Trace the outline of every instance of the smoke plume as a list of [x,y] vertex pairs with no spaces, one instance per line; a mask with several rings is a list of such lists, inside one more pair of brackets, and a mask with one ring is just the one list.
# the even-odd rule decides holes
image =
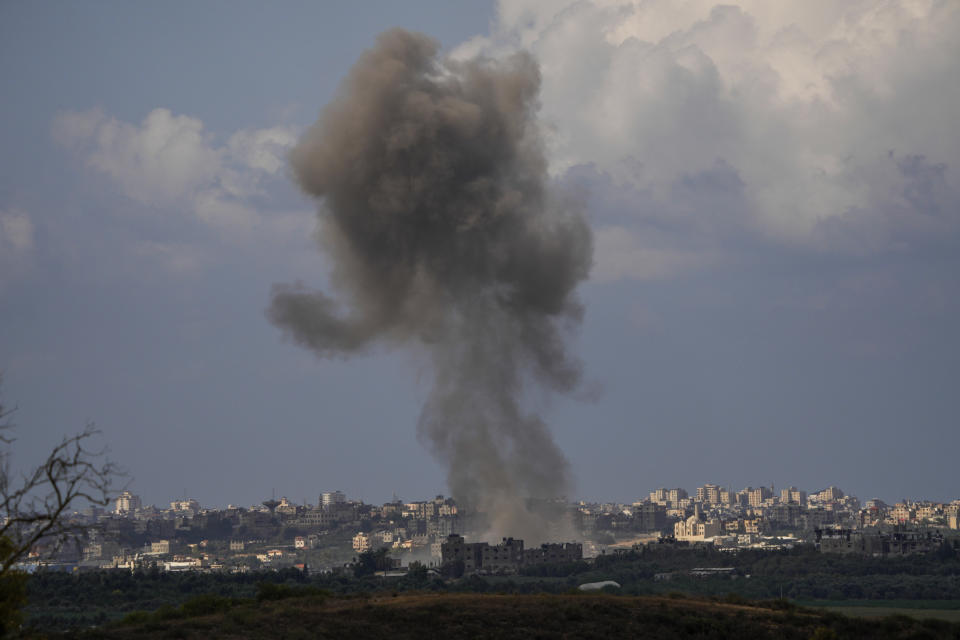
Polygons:
[[340,299],[296,285],[276,285],[268,317],[297,341],[321,357],[355,354],[375,342],[426,347],[434,366],[434,385],[419,420],[419,437],[447,467],[450,490],[459,501],[487,515],[491,534],[544,539],[546,522],[530,503],[565,495],[570,485],[569,466],[542,419],[524,409],[525,392],[539,388],[567,394],[580,384],[580,364],[567,353],[565,339],[579,324],[583,311],[573,289],[588,275],[592,252],[591,232],[579,209],[550,189],[541,136],[536,121],[540,75],[534,59],[522,53],[505,60],[451,61],[438,56],[438,43],[425,36],[396,29],[384,33],[353,67],[336,96],[290,154],[293,173],[302,190],[319,199],[319,242],[332,261],[332,283]]

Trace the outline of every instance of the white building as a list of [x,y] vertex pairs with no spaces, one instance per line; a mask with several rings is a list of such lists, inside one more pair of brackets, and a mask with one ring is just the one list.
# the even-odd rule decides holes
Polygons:
[[128,491],[124,491],[117,497],[114,512],[115,514],[122,515],[133,512],[141,508],[142,504],[139,496],[135,495]]
[[674,535],[677,540],[690,541],[703,541],[723,534],[723,529],[722,522],[717,519],[711,519],[705,522],[696,515],[692,515],[684,521],[677,522],[674,526]]
[[324,508],[327,508],[335,504],[340,504],[346,502],[346,495],[341,491],[337,490],[332,492],[325,492],[321,494],[321,503]]
[[179,513],[189,513],[194,516],[201,508],[198,501],[194,499],[188,499],[170,501],[170,509]]

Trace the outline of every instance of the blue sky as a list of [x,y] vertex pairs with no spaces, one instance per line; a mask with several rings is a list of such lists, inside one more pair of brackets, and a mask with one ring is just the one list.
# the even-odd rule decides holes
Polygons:
[[595,261],[590,280],[580,288],[587,316],[570,349],[583,359],[589,394],[536,399],[573,468],[576,498],[633,500],[660,486],[793,484],[812,491],[834,484],[861,497],[955,499],[960,349],[956,331],[960,285],[960,141],[953,114],[960,112],[958,9],[953,3],[751,3],[715,8],[712,3],[528,3],[281,3],[4,3],[0,9],[0,258],[0,363],[4,401],[18,405],[14,459],[24,465],[89,420],[98,423],[113,458],[132,472],[131,489],[159,505],[186,491],[204,504],[251,504],[276,492],[299,501],[336,488],[370,501],[446,494],[445,472],[416,438],[416,422],[432,376],[420,353],[380,347],[360,358],[319,360],[290,342],[265,317],[273,283],[297,281],[328,288],[329,263],[313,242],[315,202],[300,194],[289,177],[285,154],[331,99],[352,64],[383,30],[396,26],[427,33],[456,59],[529,50],[542,67],[541,115],[552,179],[582,199],[594,233]]

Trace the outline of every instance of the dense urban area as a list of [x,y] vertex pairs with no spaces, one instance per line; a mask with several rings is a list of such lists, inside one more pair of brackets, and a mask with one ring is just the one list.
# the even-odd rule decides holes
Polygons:
[[[316,505],[291,503],[285,496],[248,507],[207,508],[190,498],[173,500],[166,509],[144,505],[138,496],[125,490],[108,509],[91,507],[72,514],[71,521],[85,533],[73,543],[54,549],[37,546],[20,568],[31,572],[40,567],[77,571],[106,568],[132,570],[155,567],[162,571],[243,571],[292,568],[313,572],[337,570],[369,550],[387,549],[397,571],[413,562],[436,568],[453,558],[454,542],[462,544],[478,531],[482,515],[463,511],[452,498],[438,496],[430,500],[372,505],[349,499],[340,491],[323,492]],[[822,552],[860,552],[872,555],[907,554],[933,550],[960,534],[960,502],[903,501],[890,506],[877,498],[863,503],[834,486],[811,494],[791,486],[778,492],[769,486],[732,491],[709,483],[692,493],[680,488],[656,490],[632,504],[547,502],[536,506],[553,512],[549,544],[524,550],[522,540],[505,539],[495,546],[477,541],[455,551],[467,571],[516,572],[524,564],[559,560],[572,561],[650,544],[707,545],[718,550],[781,549],[808,542]]]
[[[344,615],[335,635],[374,633],[351,625],[377,622],[373,611],[351,617],[354,598],[401,597],[415,629],[424,607],[440,607],[429,615],[442,617],[446,600],[462,593],[557,596],[594,593],[663,598],[650,615],[651,601],[616,604],[618,614],[663,621],[663,606],[676,613],[668,625],[717,625],[704,606],[733,607],[732,629],[770,629],[771,622],[743,607],[772,606],[808,638],[814,623],[856,637],[902,637],[873,626],[856,627],[837,616],[798,618],[792,613],[800,605],[844,611],[852,604],[870,612],[908,612],[896,628],[913,634],[920,616],[936,618],[933,637],[956,637],[960,623],[960,502],[905,501],[891,505],[875,499],[863,503],[834,486],[809,494],[792,486],[777,492],[771,486],[733,491],[708,484],[693,491],[660,488],[633,504],[533,501],[527,506],[553,523],[543,541],[506,537],[491,543],[483,533],[487,520],[441,495],[429,500],[369,505],[333,490],[320,495],[317,504],[295,504],[282,497],[248,507],[206,508],[191,498],[173,500],[167,509],[144,505],[137,495],[125,490],[106,508],[89,507],[68,517],[76,534],[66,544],[40,543],[17,568],[27,574],[24,628],[48,632],[140,624],[166,632],[194,614],[230,616],[209,627],[253,633],[250,620],[261,620],[263,637],[273,637],[277,620],[290,621],[277,601],[300,596]],[[601,625],[618,623],[603,612],[569,614]],[[591,607],[579,601],[545,602],[542,607]],[[510,617],[513,606],[538,607],[537,600],[523,600],[497,615]],[[677,598],[701,603],[691,609]],[[396,625],[393,611],[383,625]],[[456,608],[475,606],[457,599]],[[329,614],[322,624],[336,624]]]

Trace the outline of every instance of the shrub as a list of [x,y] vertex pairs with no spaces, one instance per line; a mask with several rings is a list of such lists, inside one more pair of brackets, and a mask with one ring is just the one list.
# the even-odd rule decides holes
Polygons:
[[165,604],[158,608],[153,614],[152,618],[156,621],[162,621],[183,618],[184,614],[181,609],[168,604]]
[[135,625],[145,623],[151,619],[151,614],[146,611],[138,610],[126,614],[119,622],[120,625]]
[[[296,597],[327,597],[330,592],[312,586],[294,587],[284,584],[277,584],[264,582],[259,584],[256,598],[258,602],[271,601],[279,600]],[[370,594],[365,594],[367,598]]]
[[183,613],[187,616],[192,617],[206,615],[228,611],[233,606],[233,601],[229,598],[212,594],[205,594],[196,596],[185,602],[181,606]]

